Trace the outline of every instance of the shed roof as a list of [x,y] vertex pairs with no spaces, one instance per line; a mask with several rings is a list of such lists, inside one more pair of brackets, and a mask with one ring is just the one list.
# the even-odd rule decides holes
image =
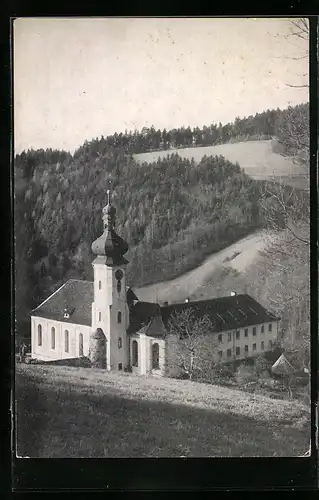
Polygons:
[[283,354],[282,354],[274,364],[273,364],[271,369],[273,373],[280,375],[290,375],[296,372],[295,368],[292,365]]

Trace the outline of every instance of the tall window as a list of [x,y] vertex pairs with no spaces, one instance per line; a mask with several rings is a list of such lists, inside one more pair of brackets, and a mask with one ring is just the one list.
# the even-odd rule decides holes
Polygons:
[[120,311],[119,310],[117,317],[118,324],[119,323],[123,322],[122,321],[122,315]]
[[118,342],[118,348],[122,348],[122,339],[123,338],[119,337]]
[[222,343],[222,334],[220,334],[219,333],[218,338],[219,343]]
[[247,352],[248,354],[248,348],[249,350],[248,345],[245,345],[244,349],[246,354]]
[[262,341],[261,344],[261,350],[264,350],[264,341]]
[[218,351],[219,358],[222,358],[223,354],[223,351]]
[[67,330],[65,330],[65,352],[69,352],[69,331]]
[[232,350],[231,349],[227,349],[227,357],[231,357],[232,353]]
[[137,367],[138,365],[138,344],[136,340],[133,340],[132,345],[132,366]]
[[271,349],[273,346],[272,340],[269,340],[269,348]]
[[271,332],[272,332],[272,323],[269,323],[268,327],[268,331]]
[[240,339],[240,330],[237,330],[236,333],[236,339]]
[[253,336],[256,336],[256,327],[253,327]]
[[81,332],[79,335],[79,355],[80,357],[83,356],[83,335]]
[[261,325],[261,333],[264,333],[264,325]]
[[40,323],[38,326],[38,346],[42,346],[42,326]]
[[53,326],[51,329],[51,348],[54,349],[55,349],[55,329]]
[[99,290],[103,289],[102,288],[102,283],[103,282],[99,281]]
[[117,290],[119,294],[121,291],[121,282],[119,279],[117,282]]
[[101,320],[101,313],[100,311],[98,315],[99,319],[99,323]]
[[158,343],[154,343],[152,346],[152,368],[154,369],[158,369],[159,367],[159,345]]
[[236,348],[236,355],[240,355],[240,348],[238,345]]
[[256,343],[254,343],[253,346],[253,351],[256,351]]
[[245,328],[244,332],[244,336],[247,337],[248,337],[248,328]]
[[228,333],[228,341],[231,341],[232,339],[232,334],[230,333]]

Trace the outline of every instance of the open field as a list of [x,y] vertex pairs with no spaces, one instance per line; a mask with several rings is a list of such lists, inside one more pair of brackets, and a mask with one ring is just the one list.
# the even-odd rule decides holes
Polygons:
[[286,182],[296,187],[307,188],[303,170],[294,163],[291,158],[282,156],[274,151],[273,140],[259,140],[225,144],[212,146],[174,149],[137,154],[133,156],[137,162],[153,162],[160,158],[165,158],[168,154],[172,154],[176,153],[183,158],[191,159],[193,157],[195,162],[199,162],[204,155],[210,156],[221,155],[233,163],[237,162],[244,171],[253,178],[261,180],[277,178],[282,178]]
[[[167,300],[170,303],[183,301],[185,298],[190,297],[204,285],[212,274],[226,263],[239,272],[242,272],[249,266],[259,257],[259,252],[266,246],[266,234],[262,230],[257,232],[242,239],[222,250],[211,255],[198,267],[172,280],[142,287],[134,290],[138,297],[142,301],[148,301],[153,300],[162,303]],[[271,234],[267,231],[267,242]]]
[[64,457],[176,457],[182,456],[205,457],[222,457],[297,456],[308,448],[310,430],[307,421],[308,411],[301,403],[272,399],[222,387],[170,379],[159,379],[136,376],[124,373],[120,374],[91,369],[34,365],[17,365],[16,375],[17,425],[17,455],[22,456],[51,458]]

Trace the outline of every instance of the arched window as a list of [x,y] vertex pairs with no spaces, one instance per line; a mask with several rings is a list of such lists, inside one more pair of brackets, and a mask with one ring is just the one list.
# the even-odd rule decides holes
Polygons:
[[99,316],[99,321],[101,321],[101,312],[99,312],[98,318]]
[[119,279],[117,282],[117,290],[119,294],[121,291],[121,282]]
[[154,343],[152,346],[152,368],[154,369],[158,369],[159,367],[159,345],[158,343]]
[[102,288],[102,283],[103,282],[99,281],[99,290],[103,289]]
[[123,338],[119,337],[118,342],[118,348],[122,348],[122,339]]
[[42,346],[42,326],[40,323],[38,326],[38,346]]
[[55,349],[55,329],[53,326],[51,329],[51,348],[54,349]]
[[138,365],[138,344],[136,340],[133,340],[132,345],[132,366],[137,367]]
[[117,317],[118,324],[119,323],[123,322],[122,321],[122,314],[119,310]]
[[83,356],[83,335],[81,332],[79,335],[79,355],[80,357]]
[[68,354],[69,350],[69,331],[67,330],[65,330],[65,352],[67,352]]

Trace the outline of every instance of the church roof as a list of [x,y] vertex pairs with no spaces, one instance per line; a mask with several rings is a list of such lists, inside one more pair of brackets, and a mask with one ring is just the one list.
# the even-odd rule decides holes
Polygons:
[[213,332],[225,331],[258,324],[280,320],[249,295],[243,294],[206,300],[174,304],[161,307],[162,318],[165,326],[168,326],[169,316],[172,314],[181,312],[183,310],[190,308],[194,311],[194,315],[198,317],[207,315],[212,322]]
[[[131,334],[139,332],[142,328],[148,326],[151,320],[156,316],[160,316],[161,312],[159,304],[148,302],[142,302],[138,301],[130,310],[130,320],[128,329],[127,333]],[[146,334],[146,328],[144,332]]]
[[[91,308],[94,297],[94,285],[92,281],[75,280],[71,279],[64,284],[36,308],[31,313],[31,315],[68,323],[91,326]],[[127,300],[137,300],[137,298],[133,291],[127,286]],[[66,308],[69,314],[68,318],[64,317],[64,312]]]
[[[31,315],[69,323],[91,326],[91,305],[94,297],[93,282],[90,281],[74,280],[73,279],[68,281],[43,302],[35,309],[31,313]],[[64,310],[66,307],[69,313],[69,318],[64,318]]]

